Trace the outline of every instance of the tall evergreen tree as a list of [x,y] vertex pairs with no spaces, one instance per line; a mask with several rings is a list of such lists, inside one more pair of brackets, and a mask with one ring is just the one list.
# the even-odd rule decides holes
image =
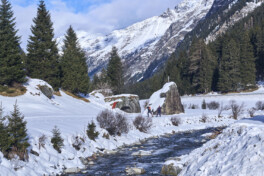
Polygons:
[[6,0],[1,0],[0,9],[0,85],[12,85],[13,82],[21,83],[25,82],[25,75],[24,66],[22,62],[20,46],[20,41],[19,43],[20,37],[17,36],[17,31],[15,28],[16,22],[15,24],[15,19],[13,16],[13,12],[11,8],[11,4]]
[[241,86],[242,84],[243,88],[247,88],[248,85],[255,85],[256,77],[256,69],[254,53],[252,44],[250,43],[250,39],[249,35],[247,31],[246,31],[240,34],[240,68]]
[[[24,117],[20,112],[18,107],[16,103],[14,106],[14,110],[11,114],[11,116],[8,116],[8,128],[7,126],[9,137],[8,141],[9,140],[11,148],[9,150],[15,149],[22,152],[23,151],[26,155],[26,151],[27,147],[29,147],[27,131],[26,126],[27,122],[25,120],[24,122]],[[20,156],[22,158],[19,158],[24,160],[25,156]]]
[[83,50],[81,48],[78,42],[78,40],[75,32],[71,26],[70,26],[65,37],[63,51],[63,55],[61,59],[62,79],[62,88],[69,91],[73,93],[82,93],[87,94],[89,90],[89,82],[88,69],[87,67],[85,54]]
[[31,28],[32,35],[29,38],[27,47],[28,53],[26,61],[26,65],[28,76],[35,78],[39,78],[44,80],[51,84],[56,90],[60,87],[60,77],[59,62],[59,58],[57,46],[56,42],[54,39],[54,33],[53,24],[51,21],[50,13],[47,10],[44,1],[40,0],[40,3],[38,7],[37,16],[33,20],[34,24]]
[[240,84],[240,72],[239,68],[240,68],[239,56],[240,52],[239,47],[237,43],[234,39],[229,39],[229,37],[226,37],[223,42],[222,54],[221,62],[220,60],[219,76],[218,89],[223,92],[234,91],[235,91],[239,88]]
[[216,60],[209,48],[205,45],[203,45],[202,51],[202,55],[200,63],[199,70],[197,77],[198,83],[197,91],[203,93],[207,93],[212,90],[213,76],[216,65]]
[[7,150],[8,150],[10,146],[8,138],[8,131],[4,121],[5,121],[6,118],[3,116],[3,112],[2,103],[0,105],[0,140],[1,138],[0,143],[0,151],[5,154]]
[[256,38],[255,36],[256,40],[255,42],[256,48],[256,63],[257,75],[257,79],[259,80],[263,80],[264,78],[264,29],[261,30],[259,27],[256,33]]
[[196,92],[202,93],[206,93],[210,91],[212,87],[213,73],[215,66],[215,59],[210,51],[202,39],[195,39],[192,44],[190,50],[189,56],[190,62],[189,72],[191,79],[192,86]]
[[123,89],[124,85],[123,74],[123,68],[121,60],[122,59],[118,56],[117,49],[116,47],[113,47],[110,56],[110,58],[107,69],[107,76],[110,84],[112,88],[114,93],[117,94],[121,93]]

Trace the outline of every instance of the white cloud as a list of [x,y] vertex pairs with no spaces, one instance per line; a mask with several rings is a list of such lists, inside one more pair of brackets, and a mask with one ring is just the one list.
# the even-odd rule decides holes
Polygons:
[[[168,8],[172,8],[177,5],[180,0],[113,0],[107,3],[101,3],[98,5],[94,5],[87,9],[87,12],[82,12],[76,13],[72,7],[68,7],[66,3],[61,0],[51,0],[48,5],[54,25],[55,33],[56,37],[63,35],[69,26],[71,25],[77,30],[83,30],[89,33],[101,33],[105,34],[109,33],[114,30],[126,27],[134,23],[156,15],[159,15]],[[17,3],[18,0],[13,0],[12,3],[15,14],[17,25],[18,30],[19,28],[19,33],[22,37],[22,47],[26,49],[26,45],[29,34],[31,34],[30,27],[32,23],[32,19],[36,16],[37,6],[37,2],[32,0],[33,4],[26,6],[19,6]]]

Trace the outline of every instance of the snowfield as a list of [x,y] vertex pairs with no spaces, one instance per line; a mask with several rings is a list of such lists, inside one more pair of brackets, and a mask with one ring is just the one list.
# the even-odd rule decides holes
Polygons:
[[[248,120],[236,121],[230,118],[230,110],[226,110],[222,113],[222,117],[218,119],[218,110],[202,110],[201,106],[203,99],[208,103],[212,101],[222,102],[224,106],[229,104],[229,100],[236,100],[238,104],[245,103],[245,109],[253,108],[257,101],[263,100],[264,96],[264,88],[260,87],[257,91],[250,93],[246,93],[222,95],[186,96],[182,97],[182,102],[185,106],[185,114],[172,115],[182,119],[182,124],[177,127],[172,125],[170,120],[172,116],[153,117],[153,125],[151,129],[148,133],[139,132],[133,125],[133,120],[138,114],[125,114],[131,126],[129,133],[114,137],[110,135],[110,139],[106,139],[102,137],[106,131],[100,128],[96,120],[96,116],[102,111],[106,109],[111,109],[110,105],[104,102],[104,97],[100,94],[91,94],[85,98],[89,99],[90,103],[85,102],[74,98],[61,91],[61,96],[55,96],[50,100],[38,90],[38,85],[49,85],[44,81],[36,79],[30,79],[26,85],[27,93],[24,95],[16,97],[6,97],[0,96],[0,101],[3,105],[5,115],[9,114],[13,109],[13,105],[17,101],[21,112],[24,114],[30,139],[30,148],[39,153],[39,156],[29,154],[29,162],[24,162],[14,159],[10,161],[5,159],[0,152],[0,176],[10,176],[17,175],[21,176],[36,175],[53,175],[62,173],[65,168],[73,168],[77,167],[81,169],[85,167],[82,163],[79,157],[87,157],[101,149],[113,150],[124,145],[132,144],[149,137],[158,136],[168,133],[191,130],[222,126],[231,126],[225,129],[223,133],[218,138],[207,143],[200,149],[195,150],[189,157],[187,155],[183,161],[189,161],[190,167],[182,172],[191,175],[198,174],[197,168],[200,168],[199,175],[212,175],[213,170],[232,175],[240,167],[245,166],[245,168],[240,168],[241,175],[246,174],[249,168],[253,168],[255,175],[263,175],[263,168],[257,166],[263,166],[263,149],[259,148],[263,145],[263,127],[261,123],[257,121]],[[65,143],[61,154],[54,150],[50,141],[52,136],[51,131],[56,124],[60,130]],[[91,141],[86,135],[86,128],[88,123],[93,120],[96,124],[97,130],[100,134],[96,141]],[[214,142],[219,141],[218,152],[211,152],[216,154],[211,160],[211,165],[207,160],[213,154],[207,153],[201,158],[202,149],[209,147],[215,146]],[[72,146],[77,135],[84,139],[79,152]],[[40,148],[38,143],[39,137],[44,134],[48,137],[45,143],[45,148]],[[204,113],[208,118],[206,124],[200,121]],[[248,112],[245,110],[240,118],[249,117]],[[139,101],[144,113],[144,105],[146,100]],[[197,105],[198,109],[189,109],[191,104]],[[233,149],[240,153],[239,149],[241,149],[242,154],[236,154],[232,153]],[[119,110],[112,110],[115,112],[124,113]],[[261,115],[262,111],[257,111],[256,114]],[[238,129],[242,129],[240,134],[237,133]],[[220,168],[221,164],[226,165]],[[246,161],[250,158],[250,162]]]
[[168,161],[164,164],[169,164],[173,163],[173,165],[178,166],[183,169],[180,174],[182,176],[209,176],[207,175],[222,176],[264,176],[264,170],[263,166],[264,162],[263,158],[264,156],[264,150],[263,146],[264,142],[264,116],[258,116],[250,119],[243,119],[231,125],[231,126],[224,130],[222,134],[218,136],[215,140],[210,141],[202,146],[202,147],[195,150],[188,155],[180,157],[182,161]]

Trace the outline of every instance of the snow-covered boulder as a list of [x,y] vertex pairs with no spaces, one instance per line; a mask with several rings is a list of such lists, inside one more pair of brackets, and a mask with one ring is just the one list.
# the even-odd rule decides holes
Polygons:
[[[149,100],[148,106],[150,106],[155,112],[160,105],[162,108],[162,114],[169,115],[183,113],[184,111],[183,104],[182,106],[181,100],[177,87],[176,83],[172,82],[171,82],[164,84],[163,88],[153,93]],[[147,113],[147,110],[144,112]]]
[[116,103],[115,108],[117,108],[128,113],[140,113],[141,111],[140,105],[139,103],[139,99],[138,95],[128,94],[120,94],[122,95],[118,95],[107,97],[105,98],[105,102],[109,102],[112,106],[115,102]]
[[76,167],[72,167],[74,168],[69,168],[65,169],[64,173],[67,174],[72,174],[77,173],[81,171],[80,168]]
[[133,156],[141,156],[139,157],[144,156],[151,156],[152,155],[152,151],[146,151],[140,150],[131,154]]
[[127,169],[125,170],[128,176],[129,175],[138,175],[146,173],[144,172],[146,171],[142,168],[138,168],[133,167],[129,168],[125,168]]

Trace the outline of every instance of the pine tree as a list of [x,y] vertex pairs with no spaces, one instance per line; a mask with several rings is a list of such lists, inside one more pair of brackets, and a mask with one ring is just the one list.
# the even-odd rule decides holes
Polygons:
[[120,94],[122,91],[124,86],[123,73],[123,68],[121,60],[122,59],[118,56],[117,49],[116,47],[113,47],[110,56],[111,54],[107,69],[107,76],[110,84],[112,88],[114,93],[116,94]]
[[61,153],[61,149],[64,145],[63,143],[64,141],[61,136],[61,134],[58,128],[57,127],[56,125],[52,131],[53,137],[52,135],[51,142],[53,144],[53,148],[59,152],[60,153]]
[[215,66],[215,59],[210,51],[202,39],[195,39],[192,44],[189,55],[190,62],[189,73],[191,80],[192,85],[196,92],[202,93],[206,93],[210,91],[212,87],[213,73]]
[[206,109],[206,105],[207,107],[205,100],[203,100],[202,104],[201,108],[202,106],[202,109]]
[[259,30],[257,34],[256,35],[256,62],[257,76],[258,80],[263,80],[264,78],[264,30]]
[[256,77],[256,69],[254,53],[252,43],[251,45],[249,35],[247,31],[245,31],[240,34],[240,71],[241,83],[242,87],[246,89],[248,85],[249,86],[255,85]]
[[34,24],[31,28],[32,35],[29,38],[27,47],[28,53],[26,61],[26,68],[29,76],[35,78],[43,79],[52,85],[56,91],[60,86],[60,77],[59,62],[59,58],[57,46],[56,42],[54,39],[53,24],[51,21],[50,13],[47,10],[43,0],[41,0],[38,8],[37,15],[33,20]]
[[198,80],[195,78],[197,74],[198,75],[200,63],[202,56],[202,51],[203,43],[202,39],[199,39],[195,38],[192,42],[191,47],[190,45],[189,57],[190,63],[189,70],[189,74],[192,79],[191,80],[193,87],[196,87],[198,83]]
[[3,116],[3,112],[2,103],[0,105],[0,140],[1,138],[0,143],[0,151],[5,154],[6,152],[10,147],[10,145],[8,139],[8,132],[7,127],[4,122],[6,118]]
[[221,53],[222,57],[220,63],[219,73],[218,90],[223,91],[221,92],[236,91],[240,86],[240,72],[239,68],[240,68],[239,56],[240,52],[239,47],[237,43],[233,38],[229,39],[229,37],[226,37],[223,42],[222,55]]
[[[24,152],[26,154],[27,148],[30,144],[28,142],[28,136],[26,126],[27,122],[25,120],[24,122],[24,117],[20,112],[17,103],[14,106],[14,110],[15,111],[11,112],[11,116],[8,116],[8,128],[7,126],[9,137],[9,143],[10,141],[11,150],[15,150]],[[25,156],[20,156],[20,159],[24,160]]]
[[90,139],[95,141],[95,138],[97,138],[99,134],[98,130],[97,132],[96,130],[96,126],[94,122],[93,121],[90,123],[88,123],[87,130],[86,131],[87,135],[89,138]]
[[88,69],[87,67],[85,54],[83,50],[81,48],[78,42],[78,40],[75,32],[71,26],[70,26],[65,37],[63,51],[63,55],[61,59],[62,77],[62,88],[76,94],[77,93],[82,93],[87,94],[89,90],[89,82]]
[[22,83],[26,81],[25,76],[24,66],[22,62],[20,44],[19,39],[20,41],[20,37],[17,36],[17,32],[18,32],[15,28],[16,22],[15,24],[15,19],[13,16],[13,12],[11,8],[11,4],[6,0],[1,0],[0,11],[0,85],[12,85],[13,82]]

